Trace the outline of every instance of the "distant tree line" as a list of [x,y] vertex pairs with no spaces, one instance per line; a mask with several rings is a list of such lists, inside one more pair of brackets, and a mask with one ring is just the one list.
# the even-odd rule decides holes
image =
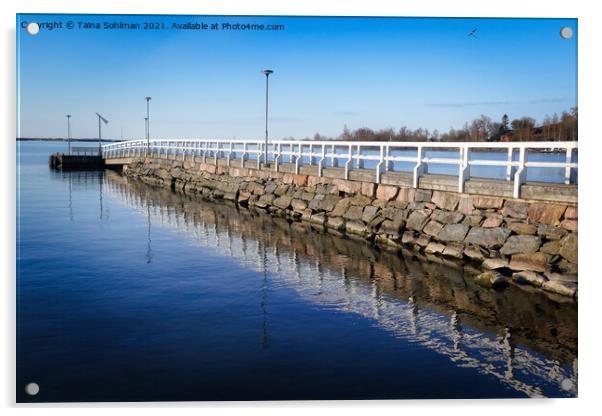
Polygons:
[[526,117],[511,120],[506,113],[497,122],[484,114],[468,123],[459,129],[451,128],[448,132],[442,133],[435,129],[431,131],[423,128],[413,130],[404,126],[397,131],[392,128],[375,130],[365,127],[352,130],[345,126],[342,133],[336,137],[321,136],[318,132],[314,136],[314,140],[372,141],[438,141],[449,142],[474,141],[478,142],[517,141],[578,141],[578,111],[576,106],[569,111],[563,111],[560,116],[556,114],[545,117],[542,124],[538,126],[534,118]]

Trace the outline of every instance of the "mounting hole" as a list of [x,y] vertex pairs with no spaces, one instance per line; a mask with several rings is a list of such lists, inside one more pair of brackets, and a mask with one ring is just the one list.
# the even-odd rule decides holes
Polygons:
[[25,387],[25,390],[28,395],[33,396],[37,395],[38,394],[40,389],[38,384],[33,382],[32,383],[28,383]]
[[573,387],[573,382],[569,379],[563,379],[561,383],[561,388],[566,391],[568,391],[572,389]]
[[569,27],[562,27],[560,31],[560,36],[564,39],[568,39],[572,38],[573,34],[573,30]]
[[26,29],[29,35],[34,35],[38,34],[40,29],[39,25],[35,22],[31,22],[27,24]]

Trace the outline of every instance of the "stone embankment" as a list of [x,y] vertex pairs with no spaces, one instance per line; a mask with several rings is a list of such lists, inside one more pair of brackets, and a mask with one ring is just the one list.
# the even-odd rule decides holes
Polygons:
[[565,296],[577,298],[578,244],[578,223],[577,206],[499,197],[481,196],[442,191],[418,189],[346,180],[276,172],[265,169],[220,166],[195,162],[148,158],[136,160],[124,168],[124,174],[154,185],[169,187],[177,191],[213,200],[230,200],[242,206],[261,210],[297,221],[305,221],[317,227],[394,249],[404,247],[432,255],[473,262],[479,265],[484,272],[475,277],[478,284],[496,289],[503,288],[512,282],[521,285],[527,285]]

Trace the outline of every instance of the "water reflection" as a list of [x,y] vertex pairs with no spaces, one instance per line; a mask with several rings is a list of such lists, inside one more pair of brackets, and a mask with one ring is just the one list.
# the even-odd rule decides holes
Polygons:
[[321,307],[361,315],[374,321],[375,325],[401,338],[443,355],[458,366],[471,368],[498,379],[502,383],[531,397],[545,396],[547,391],[564,391],[569,395],[577,395],[577,308],[574,302],[512,286],[503,292],[488,291],[474,285],[470,276],[476,272],[466,265],[443,261],[429,261],[410,252],[395,253],[377,250],[364,243],[313,230],[301,223],[295,223],[227,205],[196,201],[168,190],[150,187],[108,171],[101,182],[100,195],[104,192],[127,207],[135,209],[147,218],[148,236],[146,256],[148,263],[152,261],[152,226],[168,227],[188,236],[194,243],[235,260],[263,274],[259,307],[262,315],[262,348],[269,348],[269,302],[270,286],[283,285],[294,289],[303,298]]

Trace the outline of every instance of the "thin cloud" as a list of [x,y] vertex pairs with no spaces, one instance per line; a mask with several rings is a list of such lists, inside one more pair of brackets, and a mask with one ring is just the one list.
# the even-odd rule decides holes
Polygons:
[[360,113],[356,111],[337,111],[332,113],[334,114],[332,115],[339,116],[358,116]]
[[573,101],[572,99],[562,98],[543,98],[541,99],[536,99],[525,101],[492,101],[470,102],[457,102],[435,103],[429,103],[425,104],[429,107],[446,108],[461,108],[465,107],[486,106],[514,105],[519,104],[535,104],[558,103]]

